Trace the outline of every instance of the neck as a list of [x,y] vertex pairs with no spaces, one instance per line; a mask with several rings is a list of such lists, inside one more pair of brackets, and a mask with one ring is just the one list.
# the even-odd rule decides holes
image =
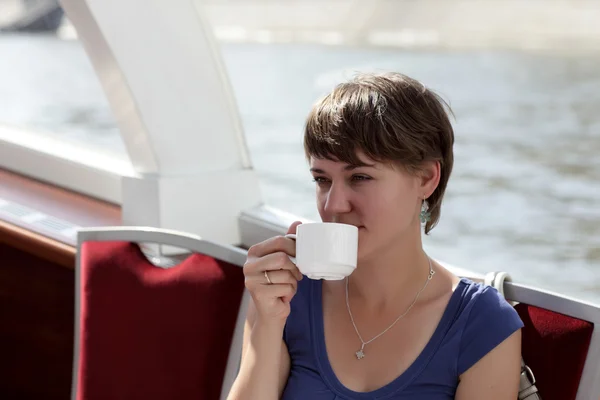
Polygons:
[[395,304],[399,302],[411,302],[426,281],[429,274],[429,258],[422,248],[420,233],[411,239],[405,238],[379,251],[377,256],[361,262],[349,279],[349,296],[358,300],[366,308],[376,310],[385,308],[390,304]]

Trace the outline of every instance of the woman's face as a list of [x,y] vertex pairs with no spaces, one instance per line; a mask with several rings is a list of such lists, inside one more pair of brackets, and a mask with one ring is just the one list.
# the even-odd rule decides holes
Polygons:
[[369,166],[354,166],[339,161],[311,158],[310,169],[316,183],[317,206],[322,221],[346,223],[359,227],[359,246],[358,257],[359,261],[367,259],[372,255],[397,243],[410,231],[419,232],[419,215],[422,199],[430,195],[434,190],[423,184],[423,178],[407,172],[400,168],[374,161],[359,152],[359,159]]

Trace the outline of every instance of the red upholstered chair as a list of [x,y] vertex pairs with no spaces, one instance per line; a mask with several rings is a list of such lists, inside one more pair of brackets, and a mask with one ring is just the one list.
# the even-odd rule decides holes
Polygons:
[[[235,247],[215,244],[194,235],[160,229],[123,227],[115,228],[85,229],[79,232],[76,277],[75,336],[72,400],[165,399],[195,399],[216,400],[225,398],[237,373],[241,352],[241,341],[248,295],[244,288],[244,279],[241,266],[245,262],[246,252]],[[192,252],[172,267],[157,266],[148,260],[138,243],[155,243],[188,249]]]
[[524,323],[522,346],[523,359],[533,372],[539,392],[543,400],[596,400],[600,398],[600,307],[595,305],[524,285],[508,282],[504,282],[504,294],[507,299],[518,303],[515,307]]

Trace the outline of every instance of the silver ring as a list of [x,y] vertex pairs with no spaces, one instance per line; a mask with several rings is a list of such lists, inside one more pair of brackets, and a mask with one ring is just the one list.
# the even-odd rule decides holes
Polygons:
[[264,275],[269,285],[273,284],[272,283],[268,275],[268,271],[266,269],[264,272]]

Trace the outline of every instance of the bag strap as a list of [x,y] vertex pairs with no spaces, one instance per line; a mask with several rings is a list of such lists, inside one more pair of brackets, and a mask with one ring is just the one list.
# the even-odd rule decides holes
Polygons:
[[[525,363],[522,357],[521,362],[521,367],[520,382],[518,400],[541,400],[541,396],[538,391],[537,387],[535,385],[536,381],[532,371]],[[498,271],[500,272],[491,272],[486,275],[484,279],[484,284],[494,287],[504,298],[504,282],[512,282],[510,275],[506,272]],[[514,306],[514,302],[508,302]]]

